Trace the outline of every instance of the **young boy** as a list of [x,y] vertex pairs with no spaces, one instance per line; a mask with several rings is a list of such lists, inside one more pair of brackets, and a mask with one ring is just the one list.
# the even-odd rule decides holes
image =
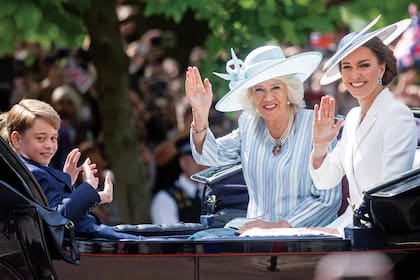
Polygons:
[[[67,158],[62,172],[48,166],[58,147],[58,132],[61,120],[57,112],[47,103],[33,99],[24,99],[12,107],[7,116],[7,127],[9,140],[13,148],[20,156],[41,186],[49,202],[49,206],[57,210],[63,215],[74,222],[76,233],[80,236],[94,238],[103,238],[112,240],[127,239],[139,240],[143,237],[134,235],[117,232],[107,225],[99,224],[93,215],[88,212],[99,203],[110,203],[113,198],[113,184],[109,173],[106,177],[103,191],[97,191],[98,185],[98,179],[95,175],[97,171],[95,164],[91,164],[90,159],[86,160],[82,166],[76,166],[81,154],[78,149],[71,150]],[[76,187],[73,186],[79,174],[83,170],[83,182]]]

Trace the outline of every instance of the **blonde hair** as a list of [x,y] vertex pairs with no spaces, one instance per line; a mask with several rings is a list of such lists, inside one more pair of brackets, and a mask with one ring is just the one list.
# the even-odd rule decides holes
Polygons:
[[7,117],[7,112],[2,112],[4,113],[0,113],[0,137],[2,137],[7,143],[8,139],[7,124],[6,125]]
[[13,131],[16,131],[20,133],[24,133],[29,129],[33,127],[36,119],[42,119],[46,121],[54,127],[58,131],[60,127],[61,120],[58,114],[51,105],[42,101],[34,99],[22,99],[19,103],[14,105],[9,111],[7,115],[7,120],[6,122],[9,139]]
[[[303,82],[295,75],[288,75],[286,76],[276,77],[272,79],[278,80],[284,83],[287,88],[288,100],[295,114],[301,109],[305,107]],[[254,95],[252,92],[252,87],[250,87],[245,91],[247,91],[239,101],[241,104],[243,109],[249,111],[256,113],[257,111],[255,104]]]

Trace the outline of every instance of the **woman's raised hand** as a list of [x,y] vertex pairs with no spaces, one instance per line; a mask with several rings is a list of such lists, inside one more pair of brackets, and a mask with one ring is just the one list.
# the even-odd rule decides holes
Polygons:
[[203,82],[200,73],[197,67],[188,67],[186,74],[185,88],[186,90],[186,96],[192,108],[194,120],[194,124],[196,128],[207,125],[209,112],[212,102],[213,96],[212,87],[210,81],[206,78]]
[[328,151],[328,147],[333,140],[338,134],[343,121],[342,119],[338,120],[336,124],[334,120],[335,110],[335,99],[330,96],[323,96],[321,99],[320,105],[316,104],[314,107],[313,134],[313,155],[316,157],[324,157]]

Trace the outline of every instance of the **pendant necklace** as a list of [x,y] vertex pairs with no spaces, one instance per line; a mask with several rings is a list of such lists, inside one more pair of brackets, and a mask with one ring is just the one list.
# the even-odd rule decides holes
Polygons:
[[278,155],[280,153],[282,145],[285,143],[288,136],[291,130],[293,123],[294,119],[294,115],[291,109],[290,111],[289,118],[287,127],[283,133],[280,138],[276,138],[272,137],[267,127],[267,132],[270,138],[271,142],[275,143],[274,144],[274,146],[272,152],[274,156]]

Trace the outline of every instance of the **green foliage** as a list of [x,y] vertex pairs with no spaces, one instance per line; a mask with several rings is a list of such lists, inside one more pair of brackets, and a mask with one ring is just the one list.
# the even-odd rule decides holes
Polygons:
[[88,7],[89,1],[51,0],[40,0],[36,1],[26,0],[15,1],[11,0],[3,0],[0,12],[0,35],[2,39],[2,44],[0,44],[0,55],[6,53],[12,53],[15,43],[23,40],[37,42],[46,47],[56,46],[63,47],[77,46],[81,44],[83,38],[86,33],[79,18],[65,9],[66,5],[69,7],[73,7],[80,11]]
[[[323,32],[333,31],[334,24],[350,23],[355,18],[369,20],[382,13],[383,18],[379,24],[381,26],[408,16],[407,7],[412,0],[394,0],[372,1],[359,0],[351,1],[336,1],[338,5],[326,10],[327,0],[320,1],[298,0],[137,0],[146,4],[144,12],[144,16],[161,15],[179,22],[188,9],[193,10],[197,19],[207,22],[212,32],[208,39],[207,46],[210,53],[214,55],[219,54],[232,46],[245,51],[263,42],[272,41],[302,45],[307,45],[310,32],[315,30]],[[82,12],[90,6],[90,0],[3,0],[0,12],[0,35],[2,39],[0,46],[0,54],[11,51],[16,42],[23,39],[37,41],[46,46],[56,45],[61,46],[80,45],[82,39],[86,32],[77,14]],[[213,42],[218,39],[220,43]]]
[[180,1],[164,0],[158,0],[154,1],[141,1],[144,2],[148,2],[144,13],[145,16],[158,15],[162,15],[166,18],[172,18],[175,22],[179,22],[189,7],[197,7],[197,4],[200,4],[201,1],[189,0]]
[[411,3],[416,2],[411,0],[388,0],[384,1],[350,1],[346,8],[344,13],[342,13],[345,19],[345,22],[351,25],[351,21],[355,19],[361,19],[365,21],[373,19],[380,14],[382,15],[382,19],[378,22],[377,27],[381,27],[399,20],[410,17],[408,10],[408,5]]

